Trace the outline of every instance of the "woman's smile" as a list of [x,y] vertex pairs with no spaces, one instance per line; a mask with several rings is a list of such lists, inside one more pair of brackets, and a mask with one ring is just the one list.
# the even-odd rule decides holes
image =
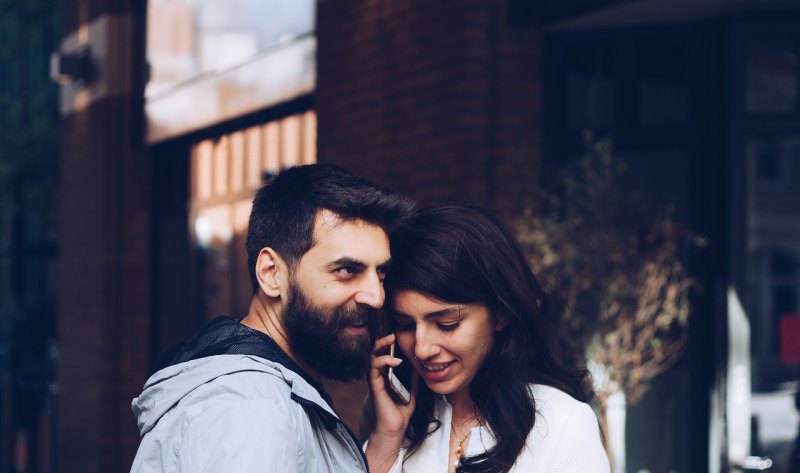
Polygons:
[[448,396],[466,392],[492,347],[497,326],[484,304],[457,304],[444,302],[415,291],[398,291],[393,302],[393,314],[397,328],[397,343],[408,358],[413,359],[413,364],[431,390],[439,394]]
[[454,370],[455,361],[452,361],[444,363],[421,363],[423,378],[429,382],[434,382],[446,380]]

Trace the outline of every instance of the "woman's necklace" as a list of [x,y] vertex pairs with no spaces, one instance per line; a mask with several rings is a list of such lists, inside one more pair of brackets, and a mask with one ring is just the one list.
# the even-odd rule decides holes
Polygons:
[[463,447],[463,442],[467,441],[471,434],[471,430],[465,435],[463,439],[459,437],[458,433],[455,428],[455,423],[451,424],[451,429],[456,439],[456,444],[454,466],[456,470],[460,467],[462,459],[466,453]]

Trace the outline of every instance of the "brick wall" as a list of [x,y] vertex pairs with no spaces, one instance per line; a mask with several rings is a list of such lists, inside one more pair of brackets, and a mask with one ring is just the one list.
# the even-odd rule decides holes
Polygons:
[[[508,28],[504,1],[484,0],[400,1],[328,0],[318,3],[318,89],[314,98],[318,119],[318,161],[339,164],[422,200],[456,198],[474,201],[504,213],[514,213],[535,193],[539,159],[538,66],[539,40],[535,32]],[[147,373],[153,330],[150,326],[153,270],[151,180],[153,161],[137,147],[133,131],[139,106],[129,78],[136,77],[136,26],[116,30],[115,37],[93,38],[115,62],[111,95],[92,95],[92,103],[74,110],[62,119],[62,175],[59,335],[60,348],[57,449],[58,471],[128,471],[139,440],[128,402],[139,393]],[[359,399],[350,388],[331,386],[349,422],[356,423]],[[99,4],[117,18],[136,17],[127,2],[109,0]],[[103,18],[104,11],[92,11],[82,17],[83,22]],[[67,34],[76,28],[76,20],[69,13],[64,20]],[[64,11],[77,12],[82,3],[69,0]]]
[[[69,15],[65,21],[65,33],[91,45],[93,53],[105,57],[108,62],[100,62],[96,81],[77,92],[71,110],[61,118],[61,173],[59,291],[59,351],[56,450],[57,470],[91,472],[128,471],[138,444],[138,433],[130,408],[130,400],[139,393],[147,373],[149,326],[149,259],[150,245],[149,222],[149,169],[147,156],[136,149],[134,133],[137,104],[130,80],[134,75],[133,16],[125,12],[123,2],[118,2],[110,16],[97,15],[90,22],[89,34],[82,36],[73,29]],[[114,27],[106,30],[92,28],[109,17]],[[64,10],[77,11],[83,2],[66,2]]]
[[492,0],[372,2],[363,0],[329,0],[318,4],[318,84],[315,100],[319,123],[318,161],[338,163],[421,200],[456,198],[474,201],[506,214],[516,212],[535,191],[539,156],[538,115],[538,35],[534,32],[509,28],[505,2]]
[[[509,28],[505,1],[487,0],[432,1],[422,0],[387,1],[329,0],[318,3],[318,82],[315,100],[318,122],[318,161],[339,164],[422,201],[451,198],[476,202],[508,217],[516,214],[536,196],[540,155],[539,120],[539,40],[537,32]],[[340,415],[353,427],[357,425],[366,388],[363,384],[327,383]]]

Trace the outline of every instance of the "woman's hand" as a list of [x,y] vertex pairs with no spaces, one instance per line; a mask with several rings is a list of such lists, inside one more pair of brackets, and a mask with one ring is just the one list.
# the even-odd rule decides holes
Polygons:
[[405,431],[415,407],[416,395],[419,383],[419,375],[413,369],[410,390],[410,401],[407,405],[395,402],[389,392],[389,388],[384,374],[389,366],[394,367],[399,366],[402,360],[387,355],[376,355],[395,342],[395,334],[390,334],[376,341],[369,376],[369,386],[375,413],[375,427],[369,438],[366,454],[372,470],[379,472],[387,471],[394,462],[401,447]]

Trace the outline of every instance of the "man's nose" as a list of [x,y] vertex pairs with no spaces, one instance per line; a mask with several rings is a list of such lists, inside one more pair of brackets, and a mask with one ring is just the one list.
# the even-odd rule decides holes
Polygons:
[[356,303],[370,306],[377,309],[382,307],[384,302],[385,296],[383,285],[381,280],[376,272],[367,272],[364,276],[360,286],[354,297]]

